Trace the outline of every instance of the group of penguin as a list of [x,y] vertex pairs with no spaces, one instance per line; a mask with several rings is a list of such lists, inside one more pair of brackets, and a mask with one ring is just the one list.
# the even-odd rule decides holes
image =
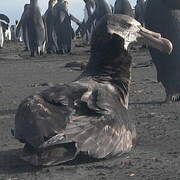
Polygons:
[[[62,54],[71,52],[71,41],[75,34],[73,29],[71,25],[71,21],[74,21],[79,27],[76,33],[80,32],[81,36],[86,39],[87,43],[91,41],[91,36],[97,22],[106,14],[125,14],[133,17],[133,11],[130,4],[127,0],[116,0],[114,6],[110,5],[106,0],[84,0],[85,5],[84,12],[84,18],[82,23],[76,18],[72,15],[68,13],[68,2],[64,0],[49,0],[48,8],[44,15],[41,15],[40,9],[38,5],[38,0],[30,0],[30,4],[25,4],[23,13],[19,22],[12,26],[14,28],[10,31],[16,32],[11,36],[15,39],[22,36],[23,41],[25,46],[25,50],[30,51],[32,56],[44,54],[46,50],[48,54],[55,53]],[[8,26],[3,25],[3,32],[8,31]],[[141,11],[139,14],[142,15]]]
[[[84,71],[76,80],[70,83],[56,85],[48,89],[27,98],[19,105],[15,118],[15,127],[12,133],[16,139],[25,144],[22,159],[36,166],[43,165],[55,165],[74,160],[79,155],[87,155],[96,159],[105,159],[116,156],[119,156],[130,151],[134,146],[136,142],[136,131],[135,126],[128,113],[128,107],[129,89],[131,77],[131,66],[132,58],[130,48],[135,43],[145,43],[149,46],[151,55],[157,69],[158,81],[162,82],[166,92],[167,96],[166,100],[175,101],[180,101],[180,63],[179,59],[180,51],[180,9],[180,4],[179,0],[147,0],[145,4],[142,0],[138,0],[140,4],[136,6],[136,18],[139,18],[140,23],[132,17],[133,12],[128,0],[116,0],[114,7],[109,6],[106,0],[83,0],[86,4],[85,11],[88,18],[84,19],[84,22],[79,24],[79,31],[83,37],[86,33],[91,42],[90,59]],[[68,34],[72,34],[72,30],[66,28],[70,26],[71,19],[77,19],[67,13],[67,2],[59,0],[55,6],[51,0],[48,10],[45,14],[45,23],[41,15],[37,4],[37,0],[31,0],[30,5],[26,5],[19,26],[25,27],[24,35],[28,38],[31,55],[43,53],[45,46],[46,30],[45,26],[49,28],[48,43],[49,51],[53,51],[58,47],[58,52],[62,53],[70,51],[70,44],[71,40],[61,36],[64,30],[61,26],[64,22],[64,26]],[[58,41],[54,42],[54,32]],[[141,12],[142,17],[137,13]],[[143,26],[145,24],[148,29]]]
[[48,54],[55,53],[62,54],[71,52],[71,47],[72,39],[75,34],[73,29],[71,25],[71,21],[74,21],[79,27],[76,33],[80,32],[81,36],[86,39],[87,42],[90,42],[92,33],[98,21],[106,14],[125,14],[133,17],[133,11],[130,4],[127,0],[121,0],[123,1],[116,0],[114,7],[110,5],[106,0],[84,0],[85,5],[84,12],[84,17],[83,22],[80,21],[68,12],[68,2],[64,0],[49,0],[48,7],[47,11],[42,15],[39,8],[38,4],[38,0],[30,0],[30,4],[25,4],[23,13],[19,22],[16,28],[16,37],[20,37],[22,32],[22,38],[25,46],[25,50],[30,51],[31,56],[40,55],[45,53],[45,49]]
[[49,54],[54,53],[62,54],[71,52],[71,42],[73,35],[73,30],[71,24],[71,20],[75,21],[76,23],[80,24],[80,21],[68,13],[67,6],[69,2],[62,0],[55,1],[57,0],[49,0],[48,8],[44,15],[42,15],[38,4],[38,0],[30,0],[30,4],[25,4],[23,13],[19,22],[16,29],[16,36],[18,37],[22,31],[22,35],[25,46],[25,50],[30,51],[32,57],[36,55],[41,55],[45,53],[45,49]]

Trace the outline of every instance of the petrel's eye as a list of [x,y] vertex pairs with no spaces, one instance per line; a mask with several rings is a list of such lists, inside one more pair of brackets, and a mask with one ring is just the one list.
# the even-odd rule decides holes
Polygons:
[[131,27],[133,25],[131,24],[126,21],[122,20],[121,22],[121,26],[125,29],[127,29]]
[[122,23],[122,27],[126,29],[129,29],[132,25],[128,23]]

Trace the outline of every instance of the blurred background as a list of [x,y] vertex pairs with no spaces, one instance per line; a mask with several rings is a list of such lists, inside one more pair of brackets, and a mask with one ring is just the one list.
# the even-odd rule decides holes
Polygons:
[[[19,20],[23,11],[24,4],[28,3],[31,1],[29,0],[1,0],[0,5],[0,13],[6,14],[10,19],[11,23],[9,24],[15,24],[15,21],[16,19]],[[83,18],[84,0],[67,0],[69,3],[69,13],[73,14],[76,17],[81,20],[83,19]],[[41,11],[43,14],[46,10],[48,6],[48,0],[39,0],[39,5],[41,9]],[[133,8],[135,6],[136,0],[129,0]],[[115,0],[107,0],[109,3],[114,5]]]

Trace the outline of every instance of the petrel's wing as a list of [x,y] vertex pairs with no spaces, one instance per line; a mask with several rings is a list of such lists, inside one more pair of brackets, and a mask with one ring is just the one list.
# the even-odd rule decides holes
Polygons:
[[133,124],[130,118],[126,108],[122,106],[119,100],[116,95],[105,89],[94,89],[86,92],[82,96],[80,101],[77,101],[77,110],[78,114],[72,115],[70,121],[67,125],[65,130],[61,133],[50,139],[41,146],[44,148],[50,146],[68,142],[74,142],[78,152],[80,151],[88,153],[91,156],[95,158],[106,158],[110,156],[119,155],[123,153],[127,152],[132,148],[135,137],[136,132]]

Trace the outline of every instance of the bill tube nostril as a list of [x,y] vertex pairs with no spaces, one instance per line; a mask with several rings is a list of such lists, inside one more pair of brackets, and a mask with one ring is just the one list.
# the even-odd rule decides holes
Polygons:
[[137,39],[141,42],[145,43],[149,46],[153,48],[157,49],[162,52],[169,54],[172,52],[173,46],[172,44],[168,39],[164,38],[161,37],[161,34],[150,31],[144,28],[143,27],[143,32],[142,29],[139,33],[141,36]]
[[143,27],[140,27],[140,32],[142,32],[143,34],[143,32],[151,35],[159,39],[160,37],[161,39],[161,34],[159,33],[154,32],[147,29]]

